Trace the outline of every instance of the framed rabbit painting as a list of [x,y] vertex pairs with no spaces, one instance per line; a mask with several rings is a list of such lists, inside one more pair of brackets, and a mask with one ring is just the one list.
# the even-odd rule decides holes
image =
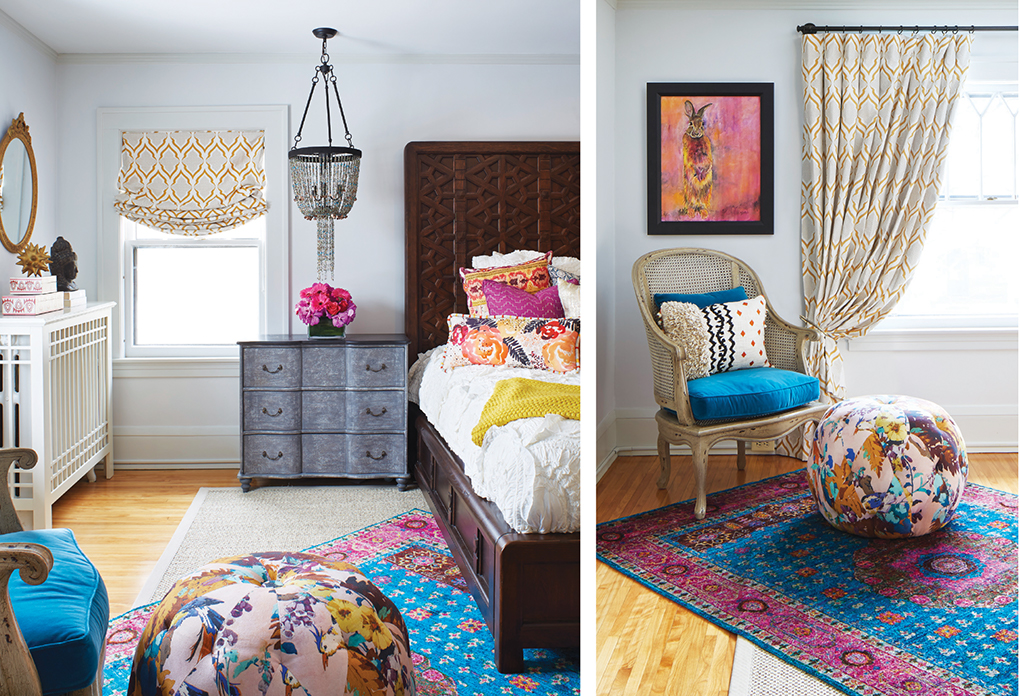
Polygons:
[[648,233],[653,235],[726,234],[772,234],[774,218],[774,112],[772,83],[647,83],[648,151]]

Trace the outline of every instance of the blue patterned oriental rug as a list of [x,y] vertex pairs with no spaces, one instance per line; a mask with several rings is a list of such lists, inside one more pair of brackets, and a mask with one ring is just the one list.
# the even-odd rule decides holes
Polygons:
[[596,557],[619,571],[725,629],[738,634],[845,693],[866,696],[920,694],[927,696],[1016,695],[1018,670],[1017,555],[1017,496],[970,484],[952,522],[938,532],[914,539],[888,540],[860,538],[832,528],[817,511],[802,470],[710,495],[706,519],[696,521],[690,501],[598,525]]
[[[414,510],[306,550],[325,557],[354,564],[399,608],[409,632],[415,670],[417,696],[575,695],[580,693],[579,650],[525,650],[525,673],[501,674],[494,667],[492,637],[430,512]],[[141,633],[158,603],[151,603],[112,619],[108,631],[103,696],[122,696],[126,694],[134,653]]]

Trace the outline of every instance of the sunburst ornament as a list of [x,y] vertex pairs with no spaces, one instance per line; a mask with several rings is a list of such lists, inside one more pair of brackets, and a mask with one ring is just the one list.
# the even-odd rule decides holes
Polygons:
[[44,247],[33,244],[28,244],[24,250],[18,254],[18,258],[17,265],[21,266],[26,276],[41,276],[43,271],[48,269],[50,258]]

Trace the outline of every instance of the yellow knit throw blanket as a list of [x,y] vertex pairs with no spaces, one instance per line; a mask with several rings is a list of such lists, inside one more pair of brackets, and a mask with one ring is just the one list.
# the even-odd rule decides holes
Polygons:
[[530,417],[542,417],[551,413],[575,420],[580,420],[580,386],[545,382],[523,378],[510,378],[497,382],[492,395],[484,407],[478,423],[472,430],[472,440],[476,445],[481,446],[486,433],[490,427],[503,425],[514,420]]

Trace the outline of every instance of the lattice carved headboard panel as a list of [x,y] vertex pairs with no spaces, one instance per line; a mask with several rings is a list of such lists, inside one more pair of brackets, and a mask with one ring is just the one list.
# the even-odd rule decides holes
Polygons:
[[557,256],[580,256],[580,147],[578,142],[410,142],[405,148],[405,194],[406,282],[405,330],[411,340],[410,359],[415,360],[418,353],[446,342],[448,314],[467,311],[467,302],[459,277],[459,268],[469,267],[473,256],[524,249],[551,251]]

